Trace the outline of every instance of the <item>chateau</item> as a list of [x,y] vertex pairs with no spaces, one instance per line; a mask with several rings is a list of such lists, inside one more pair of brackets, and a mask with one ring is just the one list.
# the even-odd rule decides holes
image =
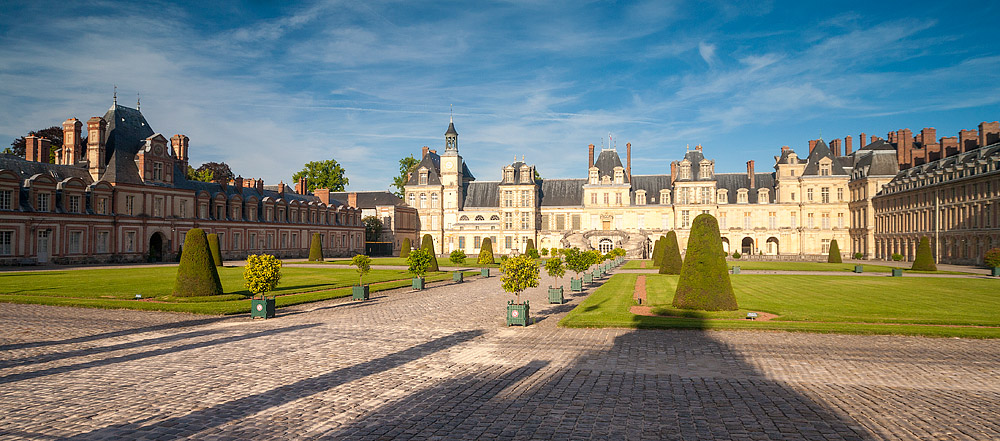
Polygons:
[[325,255],[352,255],[364,249],[364,229],[359,211],[331,198],[329,189],[319,189],[309,195],[306,181],[300,179],[294,191],[283,183],[266,187],[261,180],[237,178],[229,182],[208,183],[186,180],[190,138],[179,134],[168,138],[152,130],[140,111],[116,103],[101,117],[92,117],[86,123],[86,144],[82,138],[83,123],[73,117],[63,122],[64,144],[56,153],[56,164],[49,164],[50,140],[31,136],[26,137],[26,156],[0,155],[0,264],[122,262],[175,260],[189,228],[199,228],[218,235],[223,258],[241,258],[253,253],[267,253],[285,257],[306,256],[313,232],[321,234]]
[[[959,138],[947,137],[936,140],[934,129],[925,129],[915,138],[908,129],[890,133],[885,140],[861,133],[858,151],[853,149],[853,138],[811,141],[802,156],[786,145],[775,158],[773,172],[756,172],[754,161],[748,161],[746,173],[717,173],[709,151],[699,145],[671,164],[668,174],[632,175],[631,144],[627,144],[624,163],[616,149],[589,150],[585,179],[536,179],[535,166],[520,160],[502,168],[499,181],[481,181],[474,176],[459,153],[459,137],[452,120],[446,132],[444,153],[423,147],[422,158],[405,187],[406,203],[418,209],[420,234],[432,234],[439,254],[461,249],[470,255],[478,252],[483,239],[489,237],[497,253],[523,252],[529,238],[538,248],[569,247],[605,251],[622,246],[632,258],[649,256],[654,240],[675,229],[682,249],[686,246],[691,220],[700,213],[710,213],[718,219],[725,251],[745,254],[818,258],[826,254],[833,239],[847,257],[859,252],[867,258],[888,259],[894,252],[912,260],[919,237],[930,233],[925,222],[919,230],[898,222],[904,208],[884,201],[905,181],[914,189],[914,169],[937,172],[942,185],[975,174],[981,182],[977,210],[993,211],[994,222],[985,221],[982,228],[961,236],[975,235],[978,249],[940,254],[941,262],[977,263],[987,248],[1000,245],[995,219],[1000,188],[996,142],[1000,127],[996,122],[980,124],[980,130],[963,130]],[[955,208],[955,219],[968,219],[970,208]],[[938,231],[963,228],[960,220],[941,225]],[[959,165],[972,161],[976,167]],[[919,208],[926,215],[926,203]]]

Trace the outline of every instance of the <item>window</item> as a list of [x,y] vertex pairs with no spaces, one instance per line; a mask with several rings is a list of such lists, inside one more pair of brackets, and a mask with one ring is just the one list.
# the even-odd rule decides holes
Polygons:
[[820,175],[823,176],[829,176],[831,167],[830,164],[820,164]]
[[796,201],[796,194],[797,193],[793,192],[791,194],[791,201]]
[[753,228],[752,217],[752,213],[748,212],[744,212],[743,224],[743,228],[746,229],[751,229]]
[[708,187],[701,187],[700,197],[701,197],[700,203],[707,204],[712,204],[712,189]]
[[522,190],[521,193],[521,202],[520,206],[525,207],[533,207],[534,205],[532,201],[531,200],[531,195],[530,197],[531,192],[526,190]]
[[182,200],[179,205],[179,208],[178,213],[180,218],[186,218],[186,201]]
[[0,190],[0,210],[12,210],[12,202],[13,190]]
[[434,208],[438,208],[439,201],[439,197],[437,193],[433,193],[432,195],[431,193],[431,207]]
[[702,163],[704,164],[700,164],[700,169],[699,178],[702,179],[711,179],[711,165],[708,163]]
[[125,252],[135,252],[135,246],[136,232],[130,231],[125,233],[125,242],[124,244]]
[[420,195],[420,208],[426,208],[427,206],[427,198],[426,194],[422,193]]
[[298,241],[298,237],[296,232],[291,234],[290,246],[293,248],[297,248],[301,246]]
[[808,213],[807,218],[807,227],[809,228],[813,228],[814,226],[814,214],[812,213]]
[[459,236],[458,239],[458,249],[460,250],[464,250],[465,248],[465,237],[461,236]]
[[747,203],[748,201],[748,194],[747,190],[741,189],[740,189],[738,193],[737,203]]
[[153,162],[153,170],[152,177],[154,181],[163,181],[163,164],[159,162]]
[[426,171],[420,171],[419,176],[419,185],[427,185],[428,181],[428,172]]
[[769,212],[768,215],[768,228],[771,229],[776,229],[778,228],[777,223],[777,213],[775,212]]
[[512,241],[512,237],[508,236],[506,237],[505,238],[505,245],[507,250],[512,249],[513,245]]
[[504,228],[507,229],[512,229],[513,227],[513,213],[509,212],[505,212],[504,215]]
[[224,214],[224,208],[221,204],[216,207],[215,219],[220,220],[225,219]]
[[828,254],[829,252],[831,240],[829,239],[822,239],[821,243],[822,249],[822,254]]
[[521,215],[521,229],[532,229],[531,222],[531,213],[526,212],[522,212]]
[[637,217],[637,228],[641,229],[645,228],[645,218],[644,214],[638,214]]
[[572,229],[577,230],[581,229],[581,219],[579,214],[572,214],[571,219]]
[[661,229],[666,230],[670,230],[671,226],[670,218],[668,214],[662,214],[661,217],[661,225],[662,223]]
[[134,215],[135,201],[135,196],[126,196],[126,201],[125,199],[126,204],[126,208],[125,210],[127,215]]
[[473,244],[474,249],[479,249],[481,245],[481,240],[482,240],[480,236],[474,236],[473,238],[474,246]]
[[416,207],[415,199],[415,194],[412,193],[408,195],[409,205],[409,206],[414,207]]
[[109,232],[103,231],[96,233],[96,253],[107,253],[108,249]]
[[797,228],[797,213],[793,212],[789,214],[791,214],[791,220],[790,225],[791,223],[791,228]]
[[240,241],[241,243],[241,233],[239,232],[233,232],[233,241],[232,246],[233,250],[240,250],[241,248]]
[[249,249],[253,249],[258,246],[257,241],[257,234],[255,233],[250,233],[249,235],[250,241],[249,239],[248,247]]
[[821,202],[824,203],[829,203],[830,201],[830,194],[829,187],[822,187],[821,190]]
[[680,179],[691,179],[691,172],[690,165],[684,164],[682,165],[681,166],[680,175]]
[[71,213],[80,213],[80,196],[76,195],[70,195],[68,198],[68,211]]
[[837,200],[840,202],[844,201],[843,200],[843,188],[838,188],[837,191]]
[[829,213],[822,213],[821,217],[822,227],[824,229],[830,229],[830,217]]
[[812,202],[813,200],[813,190],[814,189],[810,188],[808,189],[807,190],[807,201]]
[[604,205],[608,205],[610,204],[609,193],[605,193],[607,192],[603,193]]
[[280,248],[286,248],[288,244],[288,234],[286,233],[281,233],[280,238]]
[[83,233],[80,231],[71,231],[68,238],[69,246],[69,253],[73,254],[77,254],[81,252],[82,239]]
[[0,255],[13,255],[13,231],[0,231]]
[[682,223],[681,228],[685,228],[689,227],[690,223],[690,214],[688,210],[683,210],[682,213]]
[[566,228],[566,215],[562,214],[559,214],[555,216],[556,220],[556,230],[565,230]]
[[44,212],[50,211],[49,210],[50,193],[39,193],[37,196],[37,211]]
[[592,205],[596,205],[597,203],[597,194],[595,193],[591,193],[591,203]]
[[843,228],[844,226],[844,214],[842,213],[838,213],[837,226],[837,228]]
[[507,207],[513,207],[514,205],[514,201],[513,192],[509,190],[505,191],[504,192],[504,206]]
[[164,199],[161,195],[154,198],[154,217],[163,217],[163,213]]
[[620,193],[616,193],[616,205],[622,205],[622,194]]

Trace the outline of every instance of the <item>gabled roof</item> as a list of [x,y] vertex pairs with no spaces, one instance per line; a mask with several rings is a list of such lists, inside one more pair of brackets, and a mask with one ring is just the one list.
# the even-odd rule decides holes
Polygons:
[[820,175],[819,163],[821,159],[828,158],[831,160],[831,175],[847,175],[847,172],[843,169],[845,160],[837,158],[846,158],[850,161],[850,157],[835,157],[827,145],[823,140],[818,140],[807,158],[807,164],[803,172],[803,176]]
[[423,168],[428,170],[428,185],[441,185],[440,174],[440,156],[437,154],[429,151],[422,159],[420,163],[416,167],[411,175],[407,185],[419,185],[419,170]]

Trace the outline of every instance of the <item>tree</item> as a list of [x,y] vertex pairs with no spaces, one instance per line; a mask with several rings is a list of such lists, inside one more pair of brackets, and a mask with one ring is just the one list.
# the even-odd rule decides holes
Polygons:
[[938,271],[932,254],[928,237],[922,237],[917,248],[915,258],[910,270],[929,271]]
[[319,233],[313,233],[311,238],[310,253],[309,251],[308,261],[322,262],[324,259],[322,248],[322,242]]
[[368,242],[377,242],[381,239],[381,235],[384,227],[382,222],[377,216],[367,216],[361,220],[365,228],[365,240]]
[[467,256],[462,250],[455,250],[450,253],[449,259],[451,263],[460,265],[465,263]]
[[1000,248],[993,248],[984,253],[984,262],[987,267],[994,268],[1000,267]]
[[507,292],[516,294],[516,304],[522,304],[519,300],[519,294],[528,288],[538,286],[539,278],[539,268],[537,262],[529,256],[525,255],[521,255],[506,259],[501,265],[501,271],[503,275],[501,277],[502,288]]
[[[63,137],[64,133],[62,127],[56,126],[51,127],[35,131],[29,131],[28,136],[35,136],[48,139],[50,142],[50,163],[54,155],[54,150],[63,146],[64,141]],[[26,136],[20,136],[11,143],[10,153],[23,157],[26,155]],[[83,143],[84,147],[87,144]]]
[[229,166],[224,162],[209,162],[201,165],[196,171],[196,173],[200,173],[204,175],[206,171],[211,171],[211,182],[220,182],[227,183],[235,178],[235,176]]
[[582,253],[579,249],[574,247],[575,248],[570,248],[563,251],[567,268],[576,273],[578,277],[580,273],[585,271],[591,266],[591,256],[587,253]]
[[661,261],[659,269],[659,274],[680,274],[681,269],[683,264],[683,260],[679,251],[679,247],[676,232],[672,230],[667,233],[664,242],[663,249],[661,253]]
[[837,242],[834,238],[830,243],[828,259],[828,263],[842,263],[842,259],[840,254],[839,247]]
[[435,249],[433,240],[430,234],[425,234],[422,241],[421,248],[427,251],[430,256],[431,263],[428,269],[430,271],[439,271],[439,267],[437,262]]
[[477,264],[483,265],[487,264],[491,264],[495,263],[494,255],[492,248],[492,243],[491,238],[487,237],[483,239],[480,249],[480,253],[477,260]]
[[192,167],[193,166],[188,165],[186,173],[186,179],[190,181],[211,182],[213,181],[213,172],[209,169],[204,169],[199,171]]
[[696,217],[692,224],[686,255],[681,270],[672,305],[678,308],[714,311],[723,310],[737,310],[738,306],[728,273],[728,268],[722,250],[722,243],[717,220],[709,214],[701,214]]
[[300,178],[304,177],[308,180],[307,185],[307,190],[311,192],[317,188],[328,188],[332,191],[338,192],[343,191],[349,183],[349,179],[345,176],[345,171],[336,160],[331,159],[324,161],[314,161],[306,163],[303,169],[292,176],[293,182],[297,182]]
[[223,263],[218,235],[214,233],[206,235],[208,242],[210,250],[215,266],[219,267],[223,266]]
[[402,240],[400,250],[399,257],[404,258],[408,257],[412,248],[411,240],[407,237]]
[[357,271],[359,275],[359,286],[363,286],[363,276],[368,274],[371,270],[371,257],[361,254],[357,254],[352,258],[351,265],[355,266]]
[[405,196],[404,188],[408,181],[409,176],[416,168],[420,161],[411,155],[403,158],[399,160],[399,169],[400,173],[397,177],[393,178],[393,182],[391,185],[397,190],[392,193],[401,198]]
[[561,279],[565,274],[565,267],[561,258],[557,257],[552,257],[547,260],[544,267],[547,274],[551,277],[558,279],[561,284]]
[[251,255],[247,257],[247,263],[244,270],[245,286],[253,295],[263,295],[273,290],[279,283],[281,276],[281,261],[273,255],[262,254],[260,255]]
[[223,293],[221,282],[213,259],[210,252],[207,236],[203,230],[198,228],[193,228],[186,233],[182,256],[177,272],[173,295],[186,297],[218,295]]
[[422,248],[418,248],[411,251],[406,261],[408,266],[408,271],[415,275],[415,277],[423,277],[427,272],[431,264],[431,258],[432,254]]

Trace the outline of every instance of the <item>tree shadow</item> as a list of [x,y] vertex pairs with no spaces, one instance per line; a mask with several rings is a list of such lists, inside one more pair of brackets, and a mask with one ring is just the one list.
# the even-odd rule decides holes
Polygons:
[[40,347],[54,345],[70,344],[81,343],[123,336],[131,336],[142,333],[198,326],[210,324],[225,320],[230,320],[232,317],[219,317],[212,318],[189,320],[161,324],[137,328],[133,328],[59,340],[54,340],[18,343],[0,345],[0,351]]

